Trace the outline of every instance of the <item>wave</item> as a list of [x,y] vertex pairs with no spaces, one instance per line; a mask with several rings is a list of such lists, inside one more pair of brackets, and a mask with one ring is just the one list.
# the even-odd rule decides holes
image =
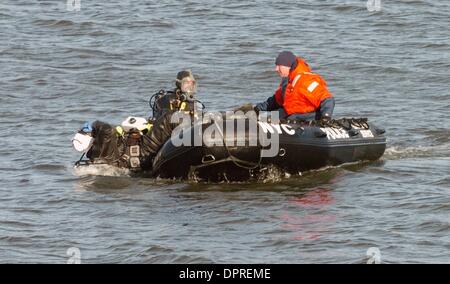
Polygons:
[[338,4],[336,5],[331,8],[337,12],[351,12],[362,11],[366,9],[366,7],[365,3],[348,3],[344,4]]
[[126,27],[131,28],[137,28],[150,27],[155,28],[170,29],[174,29],[177,25],[173,22],[162,20],[149,20],[151,21],[143,20],[138,20],[136,21],[127,22]]
[[[46,172],[50,172],[54,173],[55,171],[64,170],[65,170],[65,166],[64,165],[50,164],[38,164],[31,167],[34,168],[32,169],[39,171]],[[44,119],[43,121],[45,121]]]
[[46,26],[53,27],[51,26],[58,27],[66,27],[75,25],[76,24],[72,21],[68,20],[53,20],[55,19],[49,20],[51,19],[47,20],[40,19],[33,22],[36,23],[34,24],[41,26]]
[[130,176],[131,172],[127,169],[115,167],[110,165],[103,164],[100,164],[96,165],[90,165],[76,166],[73,168],[74,174],[81,177],[82,176],[110,176],[115,177],[126,176]]

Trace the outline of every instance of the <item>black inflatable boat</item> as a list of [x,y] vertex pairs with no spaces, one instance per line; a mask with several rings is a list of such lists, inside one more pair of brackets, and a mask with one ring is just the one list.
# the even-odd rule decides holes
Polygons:
[[[242,117],[233,117],[233,122],[228,123],[224,117],[223,123],[211,122],[199,122],[185,129],[166,142],[153,161],[152,175],[164,178],[192,178],[201,180],[216,181],[225,180],[229,181],[244,180],[261,175],[268,167],[273,166],[289,173],[294,173],[347,163],[370,160],[376,160],[382,156],[386,147],[385,131],[368,122],[365,118],[355,118],[326,121],[283,121],[278,123],[250,119],[242,115]],[[192,142],[180,145],[182,139]],[[196,145],[194,141],[203,141]],[[241,127],[236,126],[241,122]]]
[[[323,121],[286,121],[277,119],[277,113],[262,113],[258,117],[254,111],[203,113],[204,105],[194,99],[180,98],[174,93],[161,90],[150,98],[150,105],[153,111],[153,117],[149,119],[134,117],[130,117],[117,126],[97,121],[92,124],[88,123],[77,133],[72,141],[76,150],[84,153],[82,157],[75,165],[108,164],[113,166],[129,168],[134,173],[166,178],[186,178],[213,181],[225,180],[232,181],[261,177],[272,167],[290,173],[295,173],[353,162],[376,160],[382,156],[386,147],[386,140],[383,130],[368,122],[367,118],[345,118]],[[168,115],[185,113],[188,123],[181,123],[173,129],[165,118],[171,120]],[[158,147],[149,155],[152,144]],[[90,160],[82,160],[85,154]]]

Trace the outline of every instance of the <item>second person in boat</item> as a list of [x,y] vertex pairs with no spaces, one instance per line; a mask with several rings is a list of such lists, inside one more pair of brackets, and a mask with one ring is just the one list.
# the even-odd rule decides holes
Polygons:
[[319,75],[312,72],[308,64],[300,57],[295,56],[291,51],[283,51],[277,57],[275,61],[275,69],[281,78],[280,84],[274,95],[270,97],[265,101],[257,104],[254,109],[256,112],[265,111],[279,111],[280,118],[292,120],[329,120],[332,116],[335,104],[333,96],[328,90],[325,80]]

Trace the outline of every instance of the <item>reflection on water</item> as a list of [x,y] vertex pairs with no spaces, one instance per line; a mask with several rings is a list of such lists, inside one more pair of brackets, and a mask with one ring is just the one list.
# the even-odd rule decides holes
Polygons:
[[[293,239],[298,240],[309,240],[313,241],[318,240],[321,236],[321,234],[327,232],[329,226],[331,226],[337,222],[337,216],[322,213],[325,208],[329,206],[333,206],[335,202],[332,191],[330,189],[320,188],[316,188],[300,196],[294,197],[288,201],[293,206],[297,206],[301,214],[293,214],[286,213],[281,216],[281,220],[283,221],[281,228],[291,231],[293,234]],[[309,213],[307,212],[312,209],[316,209],[316,213]]]

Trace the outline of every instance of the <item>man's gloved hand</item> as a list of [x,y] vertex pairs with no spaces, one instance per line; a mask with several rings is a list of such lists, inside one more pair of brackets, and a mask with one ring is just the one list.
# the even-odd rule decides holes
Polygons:
[[237,108],[236,108],[233,110],[234,112],[241,111],[245,113],[246,112],[254,110],[254,108],[252,104],[250,103],[246,103],[248,104],[245,104]]

